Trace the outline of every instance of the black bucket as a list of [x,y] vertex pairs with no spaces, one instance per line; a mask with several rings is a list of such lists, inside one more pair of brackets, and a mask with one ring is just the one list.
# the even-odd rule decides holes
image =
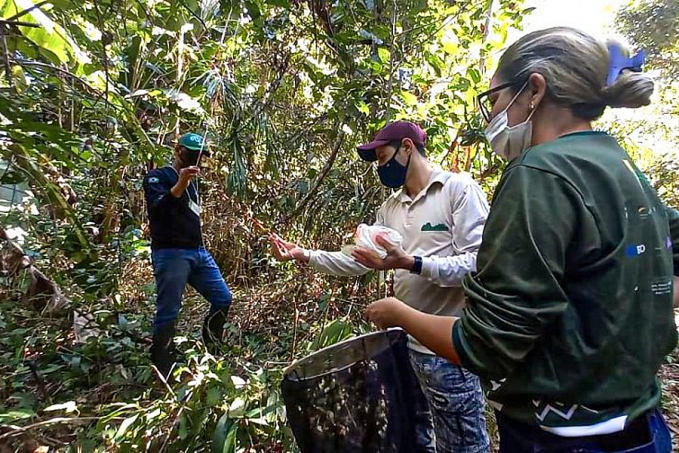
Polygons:
[[415,451],[415,430],[413,412],[417,386],[416,378],[410,365],[406,333],[400,329],[390,329],[353,338],[316,352],[288,367],[282,381],[282,393],[286,406],[288,419],[301,453],[391,453]]

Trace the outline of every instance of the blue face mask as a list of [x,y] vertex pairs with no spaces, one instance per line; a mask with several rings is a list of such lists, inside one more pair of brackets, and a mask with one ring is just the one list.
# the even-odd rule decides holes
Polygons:
[[410,161],[411,156],[409,155],[405,166],[401,164],[395,159],[400,149],[400,145],[399,145],[392,157],[388,162],[378,167],[377,171],[382,184],[390,188],[399,188],[404,185]]

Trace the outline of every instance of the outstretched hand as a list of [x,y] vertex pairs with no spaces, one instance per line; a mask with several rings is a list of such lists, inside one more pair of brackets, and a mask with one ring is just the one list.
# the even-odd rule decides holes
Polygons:
[[302,263],[306,263],[308,260],[305,256],[305,250],[294,243],[286,241],[277,234],[272,232],[269,235],[269,239],[273,255],[280,261],[286,261],[295,260]]
[[383,234],[378,234],[374,240],[387,251],[387,256],[383,259],[373,251],[360,247],[355,248],[352,252],[352,257],[359,263],[369,268],[381,270],[392,269],[403,269],[412,270],[414,263],[414,258],[406,254],[404,250],[399,246],[391,243],[385,238]]

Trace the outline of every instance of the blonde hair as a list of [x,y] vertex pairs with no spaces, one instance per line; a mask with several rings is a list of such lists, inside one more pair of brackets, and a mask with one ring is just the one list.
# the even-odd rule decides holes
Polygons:
[[[524,82],[533,73],[539,73],[545,78],[547,85],[547,97],[552,101],[571,108],[575,115],[588,120],[593,120],[601,116],[607,106],[616,107],[638,108],[649,104],[654,88],[653,82],[646,74],[625,69],[610,86],[606,85],[609,68],[609,54],[607,46],[590,35],[569,27],[555,27],[527,34],[509,47],[500,59],[497,74],[503,82]],[[629,56],[628,50],[616,43],[621,50]]]

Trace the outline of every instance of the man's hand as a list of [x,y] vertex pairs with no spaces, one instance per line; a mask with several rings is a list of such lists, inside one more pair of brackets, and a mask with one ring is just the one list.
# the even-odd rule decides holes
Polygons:
[[406,311],[413,310],[400,300],[393,297],[388,297],[374,302],[367,307],[364,315],[379,328],[384,329],[391,327],[402,327],[402,317],[408,312]]
[[269,238],[273,255],[280,261],[289,261],[294,259],[302,263],[307,263],[308,259],[305,255],[305,250],[296,244],[284,240],[278,235],[274,233],[269,233]]
[[679,308],[679,277],[675,276],[674,278],[673,289],[673,306],[675,309]]
[[369,268],[381,270],[392,269],[401,269],[412,270],[414,263],[414,257],[407,255],[402,248],[391,243],[380,234],[376,236],[376,242],[383,247],[387,252],[387,256],[382,260],[374,251],[359,247],[353,250],[352,257],[359,263]]
[[193,178],[200,173],[199,167],[195,166],[191,166],[183,168],[179,171],[179,178],[177,183],[171,188],[171,192],[174,197],[180,198],[190,183]]

